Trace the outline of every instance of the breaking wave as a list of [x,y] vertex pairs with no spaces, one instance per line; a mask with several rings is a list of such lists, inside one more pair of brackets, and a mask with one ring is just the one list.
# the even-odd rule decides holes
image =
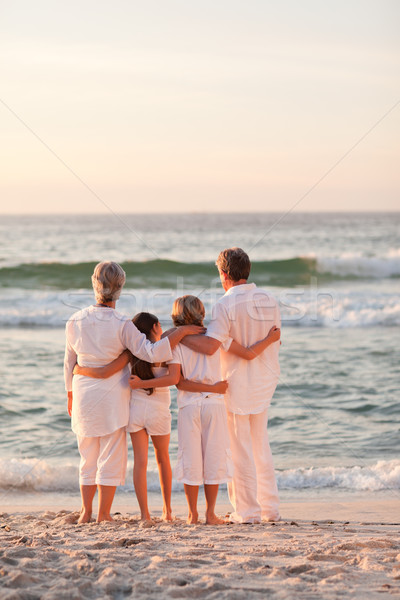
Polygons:
[[[335,258],[323,257],[295,257],[284,260],[256,261],[252,263],[251,278],[259,285],[289,286],[307,284],[313,278],[323,281],[354,279],[376,279],[400,277],[400,252],[394,249],[385,257],[364,257],[350,254]],[[49,288],[60,290],[90,288],[90,278],[96,262],[84,262],[73,264],[50,262],[48,263],[29,263],[0,268],[0,288],[38,289]],[[127,287],[157,288],[175,287],[179,278],[186,284],[209,286],[211,282],[218,279],[216,267],[212,262],[181,262],[159,259],[139,262],[125,262],[121,264],[127,274]]]
[[[334,466],[300,468],[277,471],[278,488],[283,489],[326,489],[333,488],[358,491],[400,490],[400,460],[382,461],[369,466],[338,467]],[[23,492],[39,491],[44,492],[72,492],[78,490],[78,461],[74,464],[57,464],[48,462],[44,460],[12,458],[0,460],[0,490],[19,490]],[[148,477],[148,491],[160,491],[158,475],[155,471],[149,470]],[[182,486],[174,480],[173,485],[174,491],[182,490]],[[134,490],[131,483],[125,486],[126,491]],[[128,468],[129,473],[132,469],[131,463]]]

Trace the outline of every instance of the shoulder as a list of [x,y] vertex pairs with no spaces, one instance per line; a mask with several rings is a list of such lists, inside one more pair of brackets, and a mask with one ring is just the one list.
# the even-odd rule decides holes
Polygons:
[[229,295],[224,295],[216,301],[214,305],[212,306],[211,315],[211,320],[212,320],[217,316],[226,313],[229,308],[231,304],[231,299]]
[[190,350],[184,346],[180,344],[177,344],[172,350],[172,359],[168,361],[168,364],[182,364],[183,360],[183,350]]
[[132,341],[137,339],[137,337],[141,337],[142,335],[134,324],[131,319],[124,315],[120,313],[116,313],[113,322],[113,326],[118,334],[121,338],[121,340],[124,344],[128,343],[128,340]]
[[126,327],[131,328],[135,330],[137,329],[130,318],[126,315],[114,310],[113,313],[113,321],[118,324],[119,324],[121,328],[125,328]]
[[114,317],[120,321],[123,322],[131,322],[133,325],[132,321],[129,316],[126,315],[114,309],[113,312]]
[[269,305],[273,306],[278,304],[278,300],[277,299],[273,294],[266,290],[262,288],[255,286],[252,290],[252,295],[254,299],[267,300],[269,304]]
[[223,295],[216,301],[215,306],[225,306],[229,303],[230,299],[230,295],[225,293],[224,295]]
[[92,307],[87,307],[78,311],[77,311],[70,316],[66,324],[67,328],[72,326],[76,323],[82,321],[90,316],[90,308]]

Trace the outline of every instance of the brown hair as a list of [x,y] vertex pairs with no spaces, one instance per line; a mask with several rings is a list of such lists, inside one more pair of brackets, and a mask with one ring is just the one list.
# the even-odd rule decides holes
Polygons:
[[241,248],[235,247],[221,251],[216,261],[216,265],[220,271],[224,272],[228,277],[231,280],[236,282],[242,279],[247,280],[250,274],[251,264],[249,257]]
[[171,315],[173,322],[176,327],[190,324],[202,326],[205,315],[205,311],[204,306],[200,299],[191,295],[186,295],[176,299],[174,302]]
[[[159,322],[158,318],[153,314],[145,312],[141,312],[134,316],[132,321],[139,331],[145,334],[148,340],[149,338],[154,325]],[[132,355],[130,360],[131,364],[131,373],[139,377],[144,380],[152,379],[154,376],[152,369],[152,364],[146,361],[140,359]],[[155,388],[149,388],[145,390],[148,395],[152,394]]]

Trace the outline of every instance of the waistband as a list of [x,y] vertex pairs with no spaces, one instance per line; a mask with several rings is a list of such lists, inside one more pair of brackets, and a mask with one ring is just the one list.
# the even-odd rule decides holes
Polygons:
[[182,405],[177,408],[184,408],[187,406],[199,406],[199,407],[207,405],[221,405],[225,406],[225,401],[223,395],[215,394],[204,395],[204,396],[200,398],[192,399],[182,406]]

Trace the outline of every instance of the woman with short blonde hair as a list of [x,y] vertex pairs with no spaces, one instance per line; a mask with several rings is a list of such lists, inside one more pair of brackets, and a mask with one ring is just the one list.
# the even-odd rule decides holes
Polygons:
[[115,301],[120,297],[121,292],[126,280],[126,276],[125,272],[119,264],[114,262],[108,262],[104,261],[97,264],[91,278],[96,301],[99,303],[105,303]]

